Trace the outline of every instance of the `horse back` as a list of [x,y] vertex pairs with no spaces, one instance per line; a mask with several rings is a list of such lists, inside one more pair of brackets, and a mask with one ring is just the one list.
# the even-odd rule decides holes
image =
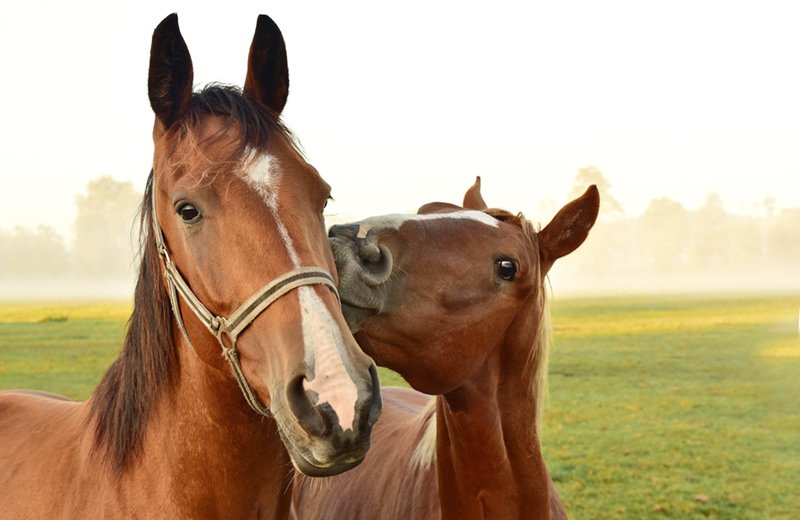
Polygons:
[[69,489],[80,477],[79,452],[88,448],[82,435],[85,416],[83,404],[46,392],[10,390],[0,392],[0,509],[11,518],[57,518],[66,498],[70,496]]
[[57,394],[49,392],[37,390],[19,389],[13,389],[0,392],[0,394],[16,394],[31,395],[61,401],[74,401],[67,397]]

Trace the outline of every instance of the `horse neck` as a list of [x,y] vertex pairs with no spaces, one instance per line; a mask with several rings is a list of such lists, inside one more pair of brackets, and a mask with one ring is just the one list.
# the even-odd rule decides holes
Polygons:
[[228,374],[201,361],[184,341],[176,329],[176,342],[179,346],[179,376],[172,391],[161,401],[153,428],[148,434],[145,452],[159,452],[163,459],[159,464],[171,487],[170,494],[174,500],[177,496],[183,517],[202,518],[251,518],[255,507],[259,513],[259,518],[279,519],[288,518],[293,470],[290,459],[279,436],[275,419],[260,417],[249,408],[235,380]]
[[527,303],[508,331],[502,344],[490,354],[485,363],[469,381],[447,394],[437,397],[437,466],[442,519],[495,518],[550,518],[547,472],[541,453],[537,429],[537,402],[532,390],[533,367],[529,357],[538,332],[537,310],[541,312],[538,302]]

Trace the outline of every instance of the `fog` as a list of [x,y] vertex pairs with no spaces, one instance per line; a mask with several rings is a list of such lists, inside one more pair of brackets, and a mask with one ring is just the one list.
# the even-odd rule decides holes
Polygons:
[[[543,227],[564,204],[580,195],[590,183],[600,186],[602,211],[586,242],[574,253],[556,262],[549,277],[555,295],[599,295],[671,293],[697,294],[714,293],[783,293],[800,291],[800,207],[777,209],[769,197],[742,215],[727,212],[720,194],[710,192],[698,208],[688,208],[667,197],[654,198],[640,215],[628,215],[614,193],[614,185],[598,167],[590,166],[576,172],[571,190],[558,202],[548,197],[539,201],[538,207],[524,213],[537,225]],[[136,272],[139,237],[135,216],[143,195],[131,183],[104,176],[90,181],[74,202],[76,216],[69,239],[49,227],[0,229],[0,300],[14,301],[131,299]],[[326,214],[327,226],[369,216],[338,213],[334,208]],[[439,201],[459,204],[468,184],[465,179],[464,188],[452,189],[453,197],[432,197],[424,202]],[[387,200],[387,212],[403,212],[409,208],[393,208]],[[490,205],[514,211],[521,210],[492,201]]]
[[[431,200],[457,202],[479,174],[488,205],[521,212],[543,225],[571,198],[580,171],[596,167],[606,181],[601,219],[583,247],[554,266],[551,277],[554,292],[699,291],[782,291],[797,288],[800,268],[796,251],[800,201],[800,68],[798,64],[800,3],[784,0],[638,2],[634,0],[539,2],[501,0],[491,3],[409,0],[400,5],[355,0],[270,3],[245,0],[220,6],[203,0],[112,2],[77,0],[70,2],[11,2],[0,18],[5,125],[0,126],[0,298],[116,297],[128,287],[136,268],[130,223],[152,161],[152,114],[145,89],[152,29],[170,12],[176,11],[194,64],[196,87],[213,80],[241,85],[257,14],[266,12],[279,24],[286,40],[292,86],[283,119],[302,141],[311,162],[334,189],[329,218],[348,221],[382,213],[411,211]],[[119,185],[117,210],[90,203],[82,214],[80,198],[90,196],[90,183],[106,177]]]

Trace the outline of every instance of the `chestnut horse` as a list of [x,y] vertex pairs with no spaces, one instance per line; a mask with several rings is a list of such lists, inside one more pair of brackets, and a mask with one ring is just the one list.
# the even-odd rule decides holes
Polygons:
[[358,464],[368,451],[371,429],[380,412],[379,385],[373,363],[357,346],[341,313],[332,274],[336,270],[321,216],[331,189],[301,155],[279,118],[288,94],[288,74],[284,42],[278,27],[266,16],[259,17],[250,53],[245,89],[216,85],[192,93],[192,61],[173,13],[158,26],[153,35],[149,76],[149,97],[155,114],[153,170],[148,180],[141,213],[143,241],[134,308],[121,353],[86,403],[52,398],[40,392],[8,391],[0,393],[0,516],[13,519],[108,518],[276,519],[289,517],[293,464],[301,471],[317,476],[337,474]]
[[524,216],[487,208],[480,193],[480,177],[466,195],[463,208],[439,202],[423,206],[417,215],[390,215],[333,227],[329,232],[339,275],[345,315],[361,347],[379,363],[400,373],[418,391],[392,387],[383,389],[384,412],[374,431],[371,451],[361,466],[344,475],[325,479],[296,478],[293,516],[298,519],[468,519],[567,518],[542,459],[537,428],[547,390],[547,362],[550,328],[546,301],[545,278],[554,261],[576,249],[586,238],[598,215],[599,195],[595,186],[560,210],[550,223],[538,233]]

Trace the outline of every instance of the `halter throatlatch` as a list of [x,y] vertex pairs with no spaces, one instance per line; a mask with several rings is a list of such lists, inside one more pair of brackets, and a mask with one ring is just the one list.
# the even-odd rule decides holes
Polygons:
[[[284,274],[267,284],[246,301],[227,318],[214,315],[195,295],[169,256],[161,228],[158,222],[156,209],[155,180],[153,177],[152,200],[154,231],[157,249],[164,265],[164,275],[168,285],[171,306],[179,328],[185,340],[197,355],[182,318],[178,298],[178,293],[198,318],[215,337],[221,346],[223,357],[228,361],[247,402],[253,410],[262,415],[272,417],[271,411],[258,398],[246,379],[241,366],[236,348],[238,336],[251,324],[260,313],[285,294],[299,287],[307,285],[326,285],[331,288],[339,299],[338,291],[332,276],[325,270],[318,267],[302,267]],[[230,346],[223,340],[227,336]]]

